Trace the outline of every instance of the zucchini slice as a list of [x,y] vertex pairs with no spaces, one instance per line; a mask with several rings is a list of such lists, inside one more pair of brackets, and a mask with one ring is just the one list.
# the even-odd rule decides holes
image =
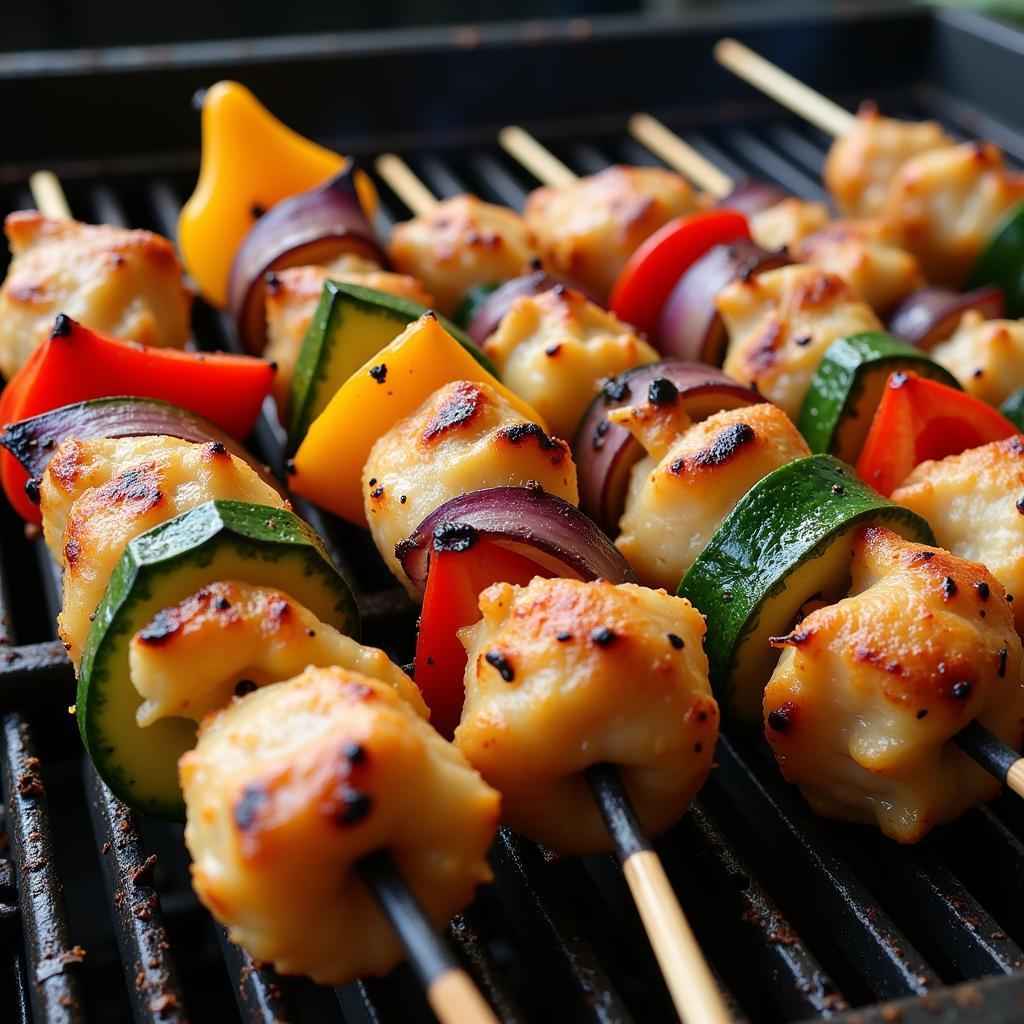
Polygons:
[[972,289],[986,284],[996,284],[1003,289],[1007,317],[1016,318],[1024,316],[1024,201],[1019,201],[1006,211],[987,240],[973,269],[968,288]]
[[950,373],[920,350],[895,337],[877,332],[865,332],[836,340],[830,345],[812,380],[797,421],[797,427],[804,436],[812,452],[831,454],[850,463],[855,463],[866,438],[890,373],[899,370],[909,370],[960,390],[960,385]]
[[789,632],[801,607],[813,599],[836,601],[847,593],[854,531],[864,525],[883,525],[912,540],[934,545],[933,532],[921,516],[886,500],[858,480],[852,468],[827,455],[818,454],[782,466],[757,483],[735,507],[705,547],[677,590],[704,614],[707,621],[706,651],[709,659],[712,684],[723,713],[736,727],[761,728],[763,690],[778,657],[767,638]]
[[1024,431],[1024,387],[1011,394],[999,407],[999,412],[1020,430]]
[[[298,447],[312,422],[323,410],[335,393],[353,374],[428,310],[412,300],[360,286],[327,280],[310,327],[305,336],[298,356],[290,390],[288,416],[288,446],[290,455]],[[492,375],[497,376],[494,367],[480,349],[460,328],[438,314],[438,319],[447,331]]]
[[79,669],[76,715],[82,737],[97,770],[114,793],[137,810],[167,820],[179,820],[184,812],[177,774],[177,758],[194,744],[196,725],[187,719],[165,719],[141,729],[134,716],[142,700],[129,678],[130,639],[163,609],[176,604],[206,584],[227,579],[278,588],[343,632],[358,635],[358,614],[353,597],[314,530],[289,511],[237,501],[215,500],[198,506],[150,530],[131,541],[114,570],[91,627]]

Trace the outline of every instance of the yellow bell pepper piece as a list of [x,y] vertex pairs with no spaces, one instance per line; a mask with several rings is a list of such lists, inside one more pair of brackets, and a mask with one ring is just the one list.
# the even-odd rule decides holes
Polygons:
[[[313,421],[294,458],[289,484],[293,492],[355,524],[366,527],[361,481],[362,472],[373,444],[397,422],[415,411],[432,393],[446,383],[462,380],[490,384],[521,412],[526,420],[545,426],[537,412],[493,377],[442,327],[435,316],[428,312],[369,360],[341,386],[319,417]],[[387,374],[379,384],[380,370],[369,371],[383,365]]]
[[[205,299],[220,308],[226,304],[229,273],[237,248],[261,212],[293,194],[310,189],[338,173],[346,163],[345,158],[299,135],[272,115],[245,86],[233,81],[220,81],[206,91],[202,112],[202,147],[200,169],[196,189],[181,211],[178,224],[178,242],[184,264]],[[361,203],[372,218],[378,200],[372,181],[363,173],[357,180]]]

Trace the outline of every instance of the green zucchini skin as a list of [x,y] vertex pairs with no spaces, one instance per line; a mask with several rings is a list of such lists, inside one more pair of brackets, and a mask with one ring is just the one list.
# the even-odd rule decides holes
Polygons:
[[1012,393],[1000,406],[999,411],[1020,430],[1024,432],[1024,387]]
[[831,454],[846,462],[855,462],[863,446],[889,374],[898,370],[908,370],[960,390],[960,385],[950,373],[920,350],[895,337],[877,332],[865,332],[836,340],[831,344],[813,378],[796,423],[812,452]]
[[1014,205],[1003,215],[983,249],[974,267],[968,289],[995,283],[1002,288],[1006,305],[1006,315],[1011,318],[1024,317],[1024,200]]
[[76,715],[85,746],[99,774],[116,795],[140,812],[168,820],[181,820],[184,811],[177,779],[177,758],[194,744],[195,724],[187,719],[164,719],[143,729],[136,724],[135,713],[142,700],[130,680],[128,646],[133,636],[161,610],[183,600],[205,584],[228,578],[278,588],[311,609],[322,621],[358,638],[358,612],[351,591],[332,563],[321,538],[305,523],[288,510],[236,501],[214,500],[194,508],[131,540],[114,570],[90,630],[79,668]]
[[499,286],[499,282],[483,282],[472,287],[463,298],[453,316],[454,322],[461,328],[466,329],[488,298]]
[[788,632],[800,607],[815,596],[834,601],[845,595],[849,584],[849,554],[855,529],[865,525],[884,525],[907,538],[934,545],[931,529],[922,517],[881,497],[858,479],[852,468],[829,456],[818,453],[779,468],[757,483],[741,500],[707,544],[677,590],[705,615],[707,622],[706,648],[714,691],[725,720],[740,728],[761,729],[763,690],[778,658],[766,638]]
[[[294,454],[313,421],[324,409],[339,387],[379,351],[429,310],[417,303],[404,298],[361,286],[327,280],[312,320],[299,352],[289,394],[288,425],[288,454]],[[497,378],[496,370],[481,350],[464,331],[449,320],[438,315],[441,324],[477,361]]]

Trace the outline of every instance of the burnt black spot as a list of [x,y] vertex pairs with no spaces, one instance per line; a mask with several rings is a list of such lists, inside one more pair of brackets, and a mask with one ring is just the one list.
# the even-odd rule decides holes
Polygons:
[[285,463],[285,469],[287,475],[293,475],[297,472],[295,464],[294,459],[288,458]]
[[595,451],[599,450],[603,447],[605,436],[611,425],[608,420],[603,420],[596,426],[592,441],[592,447]]
[[965,681],[958,681],[953,686],[951,690],[952,697],[957,700],[965,700],[970,694],[972,690],[972,683]]
[[377,477],[371,477],[368,482],[368,486],[372,488],[377,484]]
[[499,436],[516,445],[520,444],[525,440],[531,438],[535,439],[542,450],[562,450],[562,444],[556,439],[551,437],[537,423],[519,423],[503,428],[499,431]]
[[667,638],[671,646],[675,649],[679,650],[684,648],[685,644],[683,638],[676,634],[671,632],[667,634]]
[[769,726],[773,731],[781,733],[787,732],[793,723],[793,719],[796,708],[795,703],[787,701],[779,707],[770,711],[767,717],[767,722]]
[[463,552],[468,550],[479,540],[479,535],[476,529],[471,525],[457,522],[444,522],[435,528],[433,536],[433,549],[438,552]]
[[342,752],[344,758],[351,764],[361,764],[366,762],[368,755],[364,746],[357,742],[349,742],[344,748]]
[[845,494],[845,488],[840,484],[837,483],[832,485],[831,490],[832,494],[838,496]]
[[921,709],[916,712],[916,719],[920,720],[924,719],[928,713],[928,709]]
[[675,403],[679,396],[678,389],[672,381],[666,378],[657,378],[650,383],[648,389],[648,400],[651,405],[662,406]]
[[273,294],[280,290],[281,285],[281,281],[278,275],[275,272],[271,271],[265,275],[265,286],[268,291]]
[[1000,648],[998,655],[998,674],[999,678],[1005,678],[1006,674],[1007,661],[1008,657],[1008,650],[1005,648]]
[[424,430],[422,436],[424,440],[429,441],[453,429],[471,422],[480,407],[482,398],[481,392],[469,383],[461,382],[452,391],[441,407],[437,410]]
[[253,203],[250,209],[251,214],[254,220],[259,220],[266,213],[266,209],[261,204]]
[[67,338],[71,334],[76,323],[64,313],[59,313],[55,319],[50,335],[51,339]]
[[216,600],[215,604],[216,610],[225,611],[231,608],[231,604],[229,600],[222,596]]
[[387,377],[388,369],[386,363],[381,363],[370,368],[368,372],[370,376],[374,379],[377,384],[381,384],[385,383]]
[[512,666],[504,654],[496,650],[490,650],[485,655],[485,661],[497,670],[502,679],[506,682],[511,682],[515,679],[515,674]]
[[630,389],[628,383],[620,377],[606,382],[602,388],[602,396],[605,403],[610,404],[621,402],[630,397]]
[[957,586],[952,577],[946,576],[943,581],[942,588],[944,599],[949,600],[957,594]]
[[347,826],[356,824],[367,816],[373,808],[373,798],[368,794],[358,790],[352,789],[346,786],[341,788],[339,795],[341,806],[337,813],[336,819],[340,825]]
[[813,337],[810,335],[805,335],[799,337],[795,339],[795,344],[800,347],[805,347],[813,341]]
[[236,826],[243,830],[248,830],[254,825],[260,813],[269,803],[269,798],[265,789],[259,784],[254,784],[246,787],[242,795],[234,806],[233,815]]
[[559,631],[556,635],[556,640],[561,643],[565,643],[570,641],[573,639],[573,635],[569,632],[565,631]]
[[556,357],[560,351],[562,347],[561,343],[557,343],[545,348],[545,354],[549,357]]
[[617,635],[614,631],[607,627],[602,626],[594,629],[590,634],[590,640],[599,647],[606,648],[610,647],[617,640]]
[[96,495],[103,504],[131,504],[138,515],[159,505],[163,498],[157,483],[158,477],[153,463],[143,466],[133,467],[121,473],[96,490]]
[[181,624],[173,608],[165,608],[160,610],[144,628],[138,632],[137,637],[140,642],[150,646],[158,646],[164,643],[180,630]]
[[41,497],[40,493],[41,481],[38,477],[30,477],[25,483],[24,487],[26,495],[32,504],[36,505],[40,504]]
[[399,499],[401,504],[403,504],[407,503],[407,495],[402,495],[401,494]]
[[698,742],[694,744],[694,752],[700,754],[703,748],[702,743]]
[[242,697],[256,690],[257,686],[253,680],[247,679],[241,679],[236,684],[234,691],[235,697]]
[[921,550],[913,553],[911,560],[914,562],[931,560],[934,556],[935,552],[927,550]]
[[74,568],[77,565],[81,550],[79,542],[72,538],[65,545],[64,549],[65,561],[70,568]]
[[679,473],[686,463],[702,467],[715,467],[723,465],[729,461],[740,448],[754,440],[756,432],[746,423],[737,423],[724,428],[716,437],[710,446],[682,459],[677,460],[670,466],[672,473]]
[[213,441],[208,445],[207,450],[210,454],[221,456],[227,454],[227,450],[224,444],[219,441]]
[[379,485],[370,492],[370,497],[374,499],[378,499],[384,495],[384,489],[383,485]]
[[979,581],[974,584],[974,588],[980,600],[987,601],[990,595],[990,586],[984,581]]
[[1024,495],[1015,501],[1015,506],[1019,513],[1024,514]]

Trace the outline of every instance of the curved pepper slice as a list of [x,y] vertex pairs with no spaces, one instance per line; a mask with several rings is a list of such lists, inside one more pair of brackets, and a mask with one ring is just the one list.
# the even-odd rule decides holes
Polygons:
[[1019,432],[1016,426],[988,404],[953,388],[910,372],[897,371],[890,374],[856,467],[860,477],[887,498],[921,462],[940,459],[998,440],[1013,436]]
[[[267,360],[221,353],[194,353],[162,348],[150,348],[101,334],[60,314],[49,337],[10,381],[0,399],[1,426],[63,406],[91,399],[125,395],[164,400],[201,415],[240,440],[250,432],[273,382],[274,368]],[[39,507],[30,502],[24,490],[29,475],[8,451],[0,451],[0,481],[12,505],[28,522],[40,523]]]
[[[226,304],[230,268],[239,244],[261,214],[283,199],[313,187],[338,173],[346,163],[345,158],[299,135],[272,115],[247,88],[236,82],[222,80],[205,91],[202,112],[202,154],[198,181],[194,192],[181,211],[178,226],[178,241],[185,267],[195,280],[203,297],[220,308]],[[370,179],[360,171],[357,181],[361,203],[371,218],[377,206],[376,191]]]
[[374,443],[398,421],[414,412],[434,391],[445,384],[458,380],[490,384],[530,421],[545,426],[539,414],[482,367],[475,357],[446,331],[434,314],[428,312],[370,359],[339,388],[322,413],[311,424],[294,457],[290,470],[289,487],[293,492],[359,526],[366,526],[361,480],[362,471]]

